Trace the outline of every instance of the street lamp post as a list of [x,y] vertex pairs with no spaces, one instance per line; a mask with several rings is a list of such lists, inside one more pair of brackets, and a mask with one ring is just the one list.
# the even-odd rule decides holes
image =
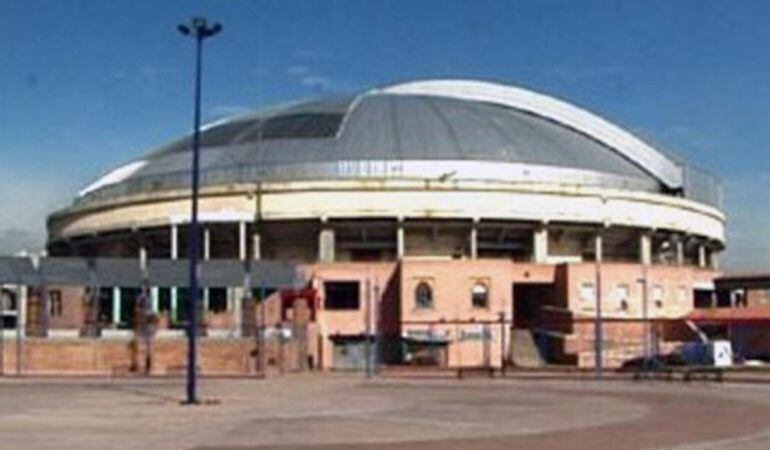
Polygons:
[[196,346],[199,295],[198,290],[198,270],[199,236],[198,211],[199,167],[200,154],[199,141],[200,119],[202,47],[203,40],[220,32],[223,27],[218,23],[209,25],[204,17],[194,17],[189,25],[180,24],[177,28],[183,35],[195,37],[196,43],[195,92],[194,119],[194,128],[192,146],[193,153],[191,195],[192,200],[190,225],[188,235],[189,282],[187,312],[188,328],[188,354],[186,404],[198,404],[196,384],[197,380],[196,368],[197,364],[196,358],[197,354]]

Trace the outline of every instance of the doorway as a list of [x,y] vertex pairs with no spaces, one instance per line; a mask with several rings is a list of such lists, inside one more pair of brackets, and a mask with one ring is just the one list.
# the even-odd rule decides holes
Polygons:
[[550,338],[543,322],[542,306],[551,303],[554,291],[554,285],[550,283],[522,283],[512,285],[513,310],[511,336],[511,358],[515,366],[530,367],[540,367],[549,361]]

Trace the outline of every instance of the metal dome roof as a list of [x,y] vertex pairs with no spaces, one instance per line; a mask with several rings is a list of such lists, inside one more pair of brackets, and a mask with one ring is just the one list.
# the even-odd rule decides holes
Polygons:
[[[243,183],[271,180],[285,181],[348,178],[434,178],[450,175],[455,179],[558,183],[657,191],[682,189],[685,181],[682,167],[628,132],[584,110],[559,100],[523,89],[490,82],[463,80],[427,80],[403,83],[367,91],[357,96],[296,103],[218,121],[202,128],[202,181],[204,185]],[[189,186],[190,140],[188,136],[162,147],[139,159],[113,170],[80,192],[78,202]]]

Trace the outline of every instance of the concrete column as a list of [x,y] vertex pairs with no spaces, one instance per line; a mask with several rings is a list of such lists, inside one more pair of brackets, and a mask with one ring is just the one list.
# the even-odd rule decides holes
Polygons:
[[260,233],[255,232],[252,236],[252,242],[253,252],[252,256],[253,260],[261,260],[261,237]]
[[142,270],[146,269],[146,265],[148,258],[148,254],[146,246],[142,244],[139,249],[139,255],[140,266]]
[[333,262],[335,258],[335,239],[334,230],[329,228],[323,228],[320,232],[318,245],[319,249],[318,260],[321,262]]
[[473,259],[478,259],[478,220],[474,218],[471,228],[469,236],[470,258]]
[[603,236],[599,233],[597,233],[594,238],[594,242],[595,262],[603,262]]
[[239,224],[239,244],[238,253],[240,261],[246,260],[247,256],[247,237],[246,230],[247,232],[246,222],[242,221]]
[[159,288],[157,287],[151,287],[150,290],[151,307],[153,312],[158,313],[159,311]]
[[26,336],[27,315],[29,294],[29,288],[26,286],[20,286],[18,290],[19,294],[17,310],[17,327],[21,336]]
[[178,291],[177,287],[171,287],[170,290],[170,312],[169,310],[170,322],[173,323],[177,321],[178,315]]
[[717,270],[719,270],[719,256],[717,252],[713,251],[712,250],[710,261],[711,268],[716,271]]
[[170,251],[171,259],[178,259],[178,226],[174,224],[171,227],[171,247]]
[[400,218],[397,223],[397,232],[396,236],[397,246],[397,259],[400,260],[404,258],[405,254],[405,240],[404,221]]
[[682,238],[678,238],[675,243],[676,251],[676,264],[680,266],[684,265],[685,261],[684,254],[684,241]]
[[[148,254],[147,249],[143,241],[140,241],[139,256],[139,264],[142,277],[142,290],[144,291],[145,287],[145,283],[149,283],[148,270]],[[144,301],[147,302],[149,299],[150,305],[150,311],[157,312],[157,294],[152,287],[146,286],[150,291],[145,293],[150,297]],[[147,307],[145,302],[144,308]]]
[[[210,260],[211,256],[211,233],[209,227],[203,227],[203,260],[206,261]],[[210,295],[209,288],[201,288],[202,298],[201,313],[205,318],[205,315],[209,309]]]
[[698,250],[698,266],[702,268],[705,268],[707,264],[706,257],[706,249],[705,245],[699,245]]
[[233,316],[233,329],[232,331],[235,336],[240,337],[242,332],[242,312],[243,299],[247,294],[247,290],[244,288],[234,288],[233,291],[233,296],[232,307],[229,311]]
[[533,231],[533,261],[536,263],[546,263],[548,258],[548,229],[544,226],[540,226]]
[[119,287],[113,287],[113,312],[112,323],[116,324],[120,323],[120,319],[121,299],[121,291]]
[[[172,324],[177,320],[178,305],[178,291],[177,287],[170,287],[170,304],[169,319]],[[170,255],[172,260],[177,260],[179,255],[178,250],[178,226],[174,224],[171,227],[171,248]]]
[[640,259],[640,263],[643,265],[650,265],[652,262],[652,239],[650,234],[646,233],[642,233],[640,237],[639,247]]
[[203,260],[209,260],[211,252],[211,238],[210,231],[209,227],[204,227],[203,246]]

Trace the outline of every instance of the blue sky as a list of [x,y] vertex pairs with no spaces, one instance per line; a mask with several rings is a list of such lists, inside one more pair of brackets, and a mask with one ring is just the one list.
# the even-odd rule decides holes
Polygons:
[[723,178],[727,194],[729,266],[739,269],[770,268],[770,203],[765,199],[770,189],[770,45],[770,2],[764,1],[419,1],[156,1],[0,0],[0,254],[43,244],[45,214],[66,204],[77,190],[108,169],[190,129],[192,98],[192,43],[175,32],[175,25],[198,13],[223,22],[224,33],[207,43],[204,102],[206,119],[286,100],[350,91],[403,79],[440,76],[489,78],[534,88],[584,106],[695,162]]

